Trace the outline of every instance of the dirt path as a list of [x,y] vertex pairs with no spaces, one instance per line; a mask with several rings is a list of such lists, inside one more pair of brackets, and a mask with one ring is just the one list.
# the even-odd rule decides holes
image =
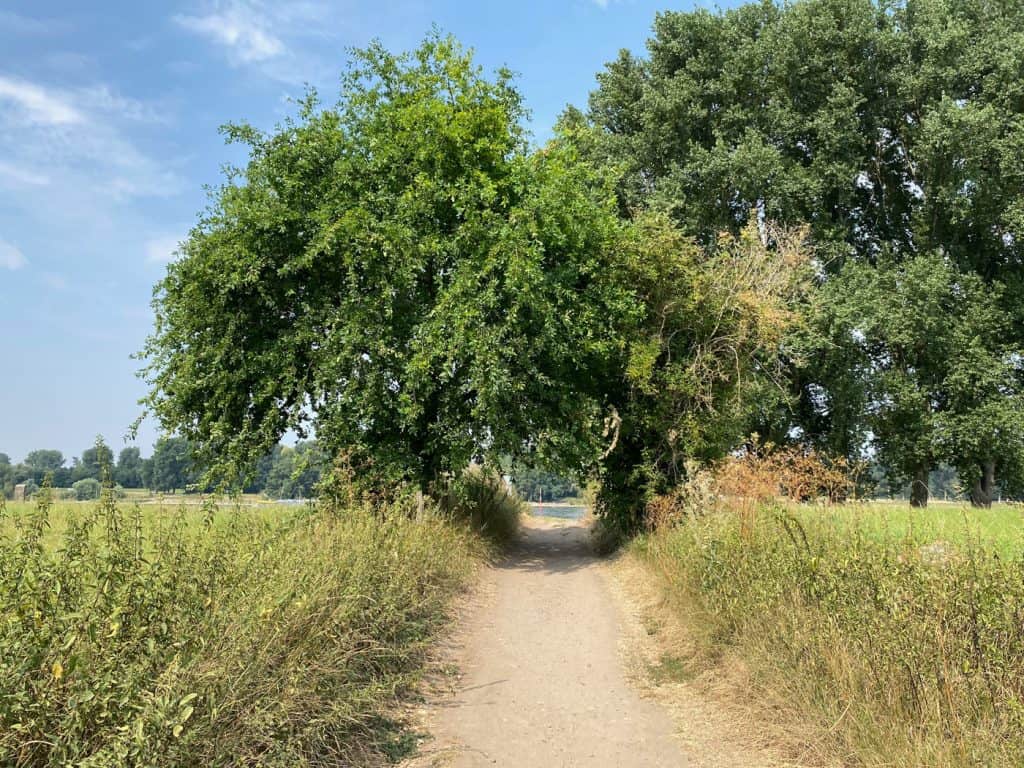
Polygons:
[[520,768],[719,766],[751,767],[765,764],[754,756],[715,748],[708,754],[710,733],[676,735],[682,725],[651,699],[642,697],[628,679],[622,646],[634,633],[622,628],[629,621],[609,587],[607,564],[591,556],[587,543],[588,530],[578,522],[529,519],[521,543],[506,561],[491,570],[483,589],[463,617],[451,660],[460,671],[453,696],[437,701],[429,711],[425,727],[433,734],[414,766],[513,766]]

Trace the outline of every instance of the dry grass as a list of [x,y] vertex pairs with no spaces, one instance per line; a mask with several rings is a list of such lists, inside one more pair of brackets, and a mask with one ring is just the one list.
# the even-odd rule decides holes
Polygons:
[[212,766],[365,766],[385,764],[415,748],[415,740],[393,716],[398,702],[414,690],[453,595],[466,584],[489,547],[467,521],[469,506],[444,514],[428,503],[423,512],[405,505],[388,509],[353,506],[298,509],[275,515],[187,511],[150,519],[138,507],[122,508],[111,496],[59,519],[63,529],[53,541],[45,493],[38,509],[9,518],[0,545],[0,766]]
[[723,509],[641,538],[630,549],[656,577],[666,609],[681,623],[684,640],[659,672],[702,680],[737,700],[758,701],[750,721],[771,723],[791,759],[799,764],[832,763],[873,766],[1007,766],[1024,764],[1024,706],[1024,572],[1020,560],[1005,561],[984,546],[958,550],[956,556],[937,559],[900,540],[851,535],[851,523],[835,529],[824,515],[814,525],[783,507],[762,504],[755,513]]
[[610,566],[610,586],[624,620],[624,653],[632,682],[670,713],[686,752],[701,756],[702,764],[715,768],[780,768],[784,766],[819,766],[828,764],[819,753],[805,754],[804,745],[810,741],[809,729],[800,720],[798,712],[788,712],[788,723],[784,715],[784,703],[767,691],[756,689],[746,664],[734,654],[710,653],[698,626],[691,624],[661,580],[652,580],[649,564],[628,551],[612,559]]

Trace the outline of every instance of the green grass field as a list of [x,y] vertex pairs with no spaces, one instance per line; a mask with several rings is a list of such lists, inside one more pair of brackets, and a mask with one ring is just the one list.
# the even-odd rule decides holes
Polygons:
[[848,538],[862,536],[880,543],[904,544],[909,547],[939,545],[960,550],[976,548],[995,551],[1003,558],[1021,558],[1024,554],[1024,506],[1016,504],[996,504],[990,509],[975,509],[966,504],[934,502],[924,509],[913,509],[905,502],[874,502],[828,506],[799,506],[793,508],[794,513],[808,528]]
[[408,754],[417,741],[402,719],[400,703],[414,692],[451,600],[494,549],[492,541],[513,534],[522,505],[494,479],[475,475],[454,488],[443,508],[433,502],[421,510],[410,500],[373,508],[355,503],[318,505],[234,504],[210,506],[102,501],[0,504],[0,766],[222,765],[303,766],[386,764]]
[[[196,529],[206,524],[207,520],[216,528],[238,518],[271,523],[285,521],[297,511],[303,509],[304,505],[286,505],[243,498],[236,502],[219,504],[209,512],[203,508],[201,496],[189,496],[144,497],[140,494],[119,501],[120,506],[126,509],[138,504],[144,532],[155,532],[181,520],[187,528]],[[54,502],[47,518],[47,526],[42,538],[45,547],[54,548],[61,544],[70,522],[82,520],[96,511],[97,502],[62,500]],[[33,501],[15,502],[7,501],[5,513],[0,514],[0,536],[10,536],[17,521],[31,515],[36,506]]]

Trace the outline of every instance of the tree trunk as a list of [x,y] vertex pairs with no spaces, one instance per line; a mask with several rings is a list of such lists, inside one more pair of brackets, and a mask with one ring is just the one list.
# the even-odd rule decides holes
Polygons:
[[991,459],[986,459],[980,466],[981,473],[976,479],[971,491],[971,502],[972,506],[980,508],[991,508],[995,489],[995,462]]
[[928,468],[925,466],[920,466],[915,470],[911,484],[910,497],[910,507],[923,508],[927,506],[929,497],[928,482]]

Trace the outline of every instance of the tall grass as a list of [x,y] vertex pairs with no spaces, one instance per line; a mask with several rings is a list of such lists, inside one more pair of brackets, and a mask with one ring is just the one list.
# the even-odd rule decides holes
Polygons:
[[815,743],[846,764],[881,766],[1024,766],[1024,559],[1001,557],[993,546],[966,537],[955,547],[946,541],[929,547],[908,539],[879,537],[875,531],[857,529],[858,507],[832,507],[818,518],[805,507],[799,512],[778,503],[763,503],[752,510],[721,509],[703,516],[690,516],[665,529],[637,539],[632,548],[661,576],[668,600],[698,640],[700,651],[690,662],[696,668],[722,658],[739,658],[751,672],[759,693],[793,718],[813,722]]
[[513,493],[497,473],[480,468],[472,468],[463,473],[460,477],[449,482],[439,496],[440,507],[456,519],[465,521],[474,529],[479,531],[498,544],[505,544],[515,538],[518,532],[520,517],[528,511],[528,505],[521,498]]
[[58,545],[46,544],[51,501],[44,489],[34,513],[8,521],[0,551],[0,766],[226,765],[233,766],[377,765],[409,748],[408,736],[387,719],[394,702],[414,684],[452,595],[469,577],[488,546],[468,525],[428,505],[422,513],[354,507],[292,510],[279,517],[216,514],[210,506],[199,523],[186,511],[146,525],[139,508],[122,509],[108,492],[90,512],[68,522]]

